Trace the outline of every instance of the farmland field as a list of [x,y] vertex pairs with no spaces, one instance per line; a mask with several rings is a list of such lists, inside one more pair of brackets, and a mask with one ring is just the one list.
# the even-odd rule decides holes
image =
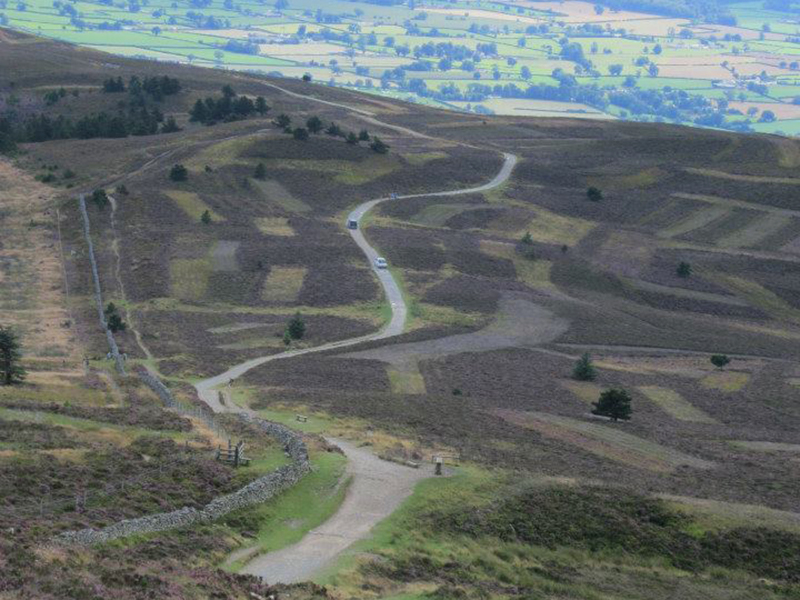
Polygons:
[[515,3],[431,0],[423,4],[299,0],[288,3],[191,0],[112,3],[98,0],[62,5],[43,0],[25,0],[0,4],[0,25],[121,55],[295,78],[306,76],[318,82],[461,111],[501,115],[661,121],[738,130],[800,135],[800,37],[793,13],[764,8],[759,1],[726,3],[721,17],[685,17],[615,9],[578,0],[543,2],[524,0]]

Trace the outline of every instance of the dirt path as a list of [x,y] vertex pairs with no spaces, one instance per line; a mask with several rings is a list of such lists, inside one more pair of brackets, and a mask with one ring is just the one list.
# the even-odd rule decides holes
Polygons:
[[413,490],[415,483],[433,474],[430,469],[413,469],[379,459],[370,450],[358,447],[339,439],[329,440],[342,448],[348,460],[347,474],[352,480],[345,499],[336,514],[321,526],[309,532],[300,542],[280,550],[259,556],[246,565],[242,572],[259,576],[269,583],[293,583],[307,580],[312,575],[332,566],[338,556],[353,543],[368,536],[373,525],[389,516]]

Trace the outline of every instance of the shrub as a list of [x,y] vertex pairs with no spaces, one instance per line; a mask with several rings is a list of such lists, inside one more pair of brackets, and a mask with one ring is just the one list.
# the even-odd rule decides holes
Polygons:
[[209,210],[205,210],[202,214],[200,219],[203,224],[208,225],[212,223],[212,218]]
[[175,164],[171,169],[169,175],[169,179],[173,181],[179,182],[188,181],[188,170],[181,164]]
[[722,354],[715,354],[710,357],[710,362],[716,367],[720,369],[724,368],[726,366],[731,362],[729,356]]
[[586,351],[578,360],[575,364],[573,370],[573,378],[580,381],[593,381],[596,377],[596,370],[592,363],[590,354]]
[[309,133],[307,129],[303,128],[295,128],[292,133],[295,140],[304,141],[309,140]]
[[92,194],[90,198],[91,202],[96,205],[99,210],[103,210],[109,203],[109,199],[105,190],[101,189],[95,189]]
[[602,191],[598,188],[594,187],[589,187],[587,190],[587,198],[591,201],[597,202],[603,199]]
[[370,136],[367,130],[363,129],[359,132],[358,137],[359,141],[365,141],[365,142],[370,140]]
[[593,404],[592,414],[609,417],[615,422],[619,420],[629,420],[632,412],[631,407],[631,398],[627,391],[620,389],[610,389],[601,393],[599,400]]
[[373,141],[370,145],[370,148],[375,152],[379,154],[384,154],[388,153],[390,147],[377,137],[373,137]]
[[290,126],[291,122],[291,118],[287,115],[282,113],[283,114],[278,115],[273,122],[276,126],[280,128],[285,129]]
[[676,269],[676,273],[679,277],[683,278],[687,278],[691,276],[692,272],[692,268],[690,264],[686,262],[680,262]]
[[262,180],[266,179],[267,175],[266,167],[263,163],[259,163],[255,170],[254,177],[257,179]]
[[352,131],[347,134],[346,139],[347,143],[351,145],[357,145],[359,142],[357,135]]

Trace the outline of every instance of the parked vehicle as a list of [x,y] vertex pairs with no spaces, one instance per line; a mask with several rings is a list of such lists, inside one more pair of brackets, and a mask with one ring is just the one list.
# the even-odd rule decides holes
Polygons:
[[387,269],[388,267],[388,263],[385,258],[381,257],[379,257],[375,259],[375,264],[376,268],[381,269]]
[[354,219],[348,219],[347,224],[347,228],[353,230],[359,229],[358,228],[358,221]]

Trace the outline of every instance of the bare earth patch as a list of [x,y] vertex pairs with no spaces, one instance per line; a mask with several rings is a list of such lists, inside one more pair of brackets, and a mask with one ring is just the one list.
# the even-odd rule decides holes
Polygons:
[[556,339],[568,329],[569,322],[544,308],[508,293],[500,301],[498,315],[494,322],[480,330],[472,333],[455,335],[426,341],[392,345],[380,348],[346,354],[344,357],[380,360],[402,369],[410,362],[466,352],[481,352],[516,347],[534,347]]

